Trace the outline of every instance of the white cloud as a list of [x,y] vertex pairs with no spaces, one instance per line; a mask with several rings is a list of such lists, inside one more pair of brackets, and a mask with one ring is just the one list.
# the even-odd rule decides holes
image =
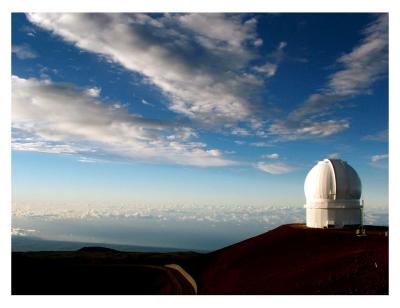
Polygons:
[[[41,221],[68,220],[94,220],[98,219],[121,220],[128,220],[153,219],[157,221],[197,221],[247,223],[254,223],[273,224],[280,225],[284,223],[305,223],[305,208],[296,206],[278,205],[265,207],[245,205],[219,205],[215,206],[173,205],[165,205],[158,207],[150,207],[141,205],[129,206],[87,206],[70,209],[53,206],[37,208],[33,209],[29,206],[25,206],[13,205],[12,214],[13,218],[34,218]],[[365,216],[366,222],[370,222],[370,224],[387,225],[387,209],[385,206],[377,207],[375,206],[366,208]],[[11,229],[16,233],[20,232],[26,234],[37,232],[39,230],[16,228]]]
[[[101,93],[101,88],[95,87],[91,88],[89,88],[85,90],[85,94],[92,97],[99,97]],[[115,104],[119,106],[121,105]],[[118,108],[120,107],[115,107]]]
[[82,49],[97,53],[123,65],[126,69],[141,73],[152,83],[160,88],[170,99],[169,108],[190,118],[212,125],[228,122],[247,121],[254,116],[252,107],[248,100],[250,93],[260,84],[255,77],[243,72],[250,60],[255,58],[254,50],[249,49],[249,42],[257,42],[256,27],[257,22],[254,18],[246,20],[245,15],[203,14],[166,14],[156,17],[140,14],[54,14],[32,13],[27,16],[31,22],[58,35]]
[[166,138],[171,141],[181,140],[185,141],[189,140],[193,138],[198,138],[199,136],[197,132],[191,128],[189,127],[178,127],[174,129],[174,134],[168,135]]
[[263,42],[263,40],[261,39],[256,39],[254,42],[254,46],[258,47],[262,46]]
[[256,135],[259,137],[263,138],[267,138],[268,136],[265,131],[258,130],[260,131],[256,131]]
[[330,76],[326,86],[318,93],[313,94],[298,108],[292,112],[289,116],[292,120],[299,119],[311,115],[319,114],[332,108],[336,102],[357,95],[368,93],[371,86],[375,81],[385,76],[387,71],[388,57],[388,14],[382,14],[363,31],[364,37],[358,46],[354,47],[352,51],[343,55],[337,59],[337,64],[342,68]]
[[260,162],[256,164],[256,166],[258,169],[271,174],[282,174],[289,173],[295,170],[296,169],[292,166],[282,163],[272,163]]
[[75,147],[69,144],[52,144],[44,141],[40,141],[28,142],[21,140],[22,139],[16,140],[14,139],[12,143],[12,149],[19,151],[31,151],[48,153],[59,154],[63,153],[66,154],[74,154],[83,151],[89,151],[89,149],[80,147]]
[[338,63],[343,66],[343,69],[333,74],[330,79],[328,86],[329,91],[336,95],[342,95],[346,96],[359,94],[369,88],[372,83],[384,75],[387,71],[388,57],[387,48],[388,50],[388,14],[382,14],[363,31],[365,36],[360,45],[356,47],[349,53],[342,56],[338,59]]
[[338,153],[331,153],[326,156],[329,158],[336,159],[340,158],[340,154]]
[[259,72],[264,73],[269,77],[270,77],[274,76],[277,70],[278,66],[277,64],[271,63],[270,63],[263,64],[265,65],[255,67],[255,70]]
[[37,53],[28,45],[24,44],[22,45],[16,45],[12,46],[12,53],[14,53],[17,57],[18,58],[22,60],[30,59],[34,59],[38,57]]
[[[257,21],[253,18],[243,22],[239,16],[211,13],[213,14],[186,14],[178,16],[177,19],[184,27],[190,29],[201,39],[207,38],[210,44],[214,44],[214,48],[229,50],[239,48],[238,51],[245,52],[243,49],[243,42],[255,40],[254,43],[259,45],[259,41],[256,37],[254,30]],[[224,42],[227,46],[220,44]]]
[[276,159],[280,157],[281,156],[277,153],[274,153],[270,154],[262,155],[262,158],[271,159]]
[[210,149],[212,150],[207,150],[207,154],[208,152],[211,156],[218,157],[222,155],[220,151],[217,149]]
[[137,205],[133,206],[114,207],[110,206],[87,206],[76,209],[62,209],[55,207],[33,209],[21,207],[12,210],[12,216],[16,218],[26,218],[35,217],[36,220],[45,221],[73,220],[77,221],[98,220],[107,220],[111,221],[126,220],[134,221],[146,219],[147,222],[150,219],[155,222],[160,221],[178,221],[198,222],[241,223],[245,224],[260,223],[264,225],[279,225],[286,223],[304,222],[305,218],[305,210],[301,207],[291,207],[282,205],[278,206],[261,207],[253,206],[234,206],[230,205],[206,206],[180,205],[156,207],[149,207]]
[[51,79],[51,75],[58,75],[59,71],[56,69],[52,69],[48,67],[44,66],[40,64],[38,64],[38,69],[39,75],[41,79]]
[[250,134],[251,133],[247,130],[243,128],[237,127],[233,129],[232,129],[231,133],[232,135],[245,136],[249,136]]
[[371,157],[371,161],[373,162],[377,162],[379,161],[388,159],[388,154],[382,154],[380,155],[374,155]]
[[287,46],[287,42],[280,42],[278,48],[278,50],[281,50]]
[[88,157],[87,157],[81,156],[83,157],[79,157],[78,161],[84,163],[92,163],[105,162],[102,160],[96,159]]
[[274,145],[270,143],[266,142],[254,142],[250,143],[251,146],[260,147],[273,147]]
[[[167,124],[157,120],[146,119],[136,114],[131,114],[123,107],[117,109],[104,103],[96,97],[87,93],[87,89],[81,89],[69,84],[57,84],[50,81],[41,81],[34,79],[24,79],[13,75],[12,80],[12,107],[13,148],[17,150],[25,150],[58,153],[86,153],[96,151],[101,151],[111,155],[138,160],[147,160],[197,166],[224,166],[234,164],[231,160],[224,159],[216,149],[208,149],[204,143],[190,141],[197,134],[190,128],[174,126],[171,123]],[[175,136],[175,140],[170,140],[171,132]]]
[[36,232],[36,230],[32,229],[27,229],[12,227],[12,228],[11,232],[12,236],[26,236],[31,235],[31,234]]
[[373,134],[367,135],[362,138],[364,140],[370,141],[387,142],[388,140],[388,130],[383,130]]
[[326,137],[337,133],[349,128],[349,122],[346,120],[338,120],[316,121],[305,120],[300,122],[292,121],[283,121],[277,122],[271,125],[268,132],[272,135],[276,135],[282,140],[296,140],[318,138]]
[[284,56],[284,52],[283,49],[287,46],[287,42],[280,42],[276,50],[267,56],[268,61],[263,65],[254,67],[254,70],[260,73],[262,73],[266,74],[267,78],[273,77],[276,74],[278,67]]
[[142,104],[154,107],[155,106],[151,103],[150,103],[147,101],[143,99],[141,100]]
[[37,36],[36,35],[36,30],[32,27],[28,26],[24,26],[20,28],[20,31],[26,33],[26,35],[33,37]]
[[325,111],[329,108],[336,102],[342,98],[335,95],[327,95],[318,93],[314,93],[308,97],[304,103],[298,108],[292,111],[289,115],[289,119],[292,121],[300,121],[306,117],[312,115],[323,115]]
[[275,121],[269,128],[269,133],[277,135],[279,140],[297,140],[319,138],[326,137],[340,132],[350,127],[348,120],[318,120],[322,117],[330,114],[338,103],[354,96],[369,93],[372,83],[384,76],[387,70],[388,52],[388,33],[387,14],[382,14],[363,31],[364,37],[358,45],[350,52],[339,57],[336,64],[341,68],[329,77],[327,84],[319,91],[310,95],[303,104],[288,114],[287,119]]

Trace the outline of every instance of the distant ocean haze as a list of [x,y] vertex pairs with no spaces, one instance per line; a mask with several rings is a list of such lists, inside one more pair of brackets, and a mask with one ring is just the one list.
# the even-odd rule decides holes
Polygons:
[[[47,209],[35,210],[19,208],[14,210],[12,219],[13,235],[18,236],[35,237],[50,240],[101,243],[158,247],[171,247],[180,249],[209,250],[215,250],[267,231],[283,224],[305,222],[305,209],[301,207],[237,207],[233,206],[209,207],[197,207],[181,206],[183,207],[151,208],[106,207],[98,209],[91,208],[83,210],[51,210]],[[365,224],[388,225],[388,213],[383,209],[372,209],[365,212]]]

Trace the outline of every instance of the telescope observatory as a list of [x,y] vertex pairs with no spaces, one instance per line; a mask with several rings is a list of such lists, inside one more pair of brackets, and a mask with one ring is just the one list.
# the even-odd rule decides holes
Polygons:
[[304,188],[306,199],[306,221],[307,227],[316,228],[342,228],[346,226],[358,226],[362,224],[362,205],[360,201],[361,193],[361,181],[356,171],[346,162],[340,159],[324,159],[323,161],[319,161],[308,173],[305,180]]

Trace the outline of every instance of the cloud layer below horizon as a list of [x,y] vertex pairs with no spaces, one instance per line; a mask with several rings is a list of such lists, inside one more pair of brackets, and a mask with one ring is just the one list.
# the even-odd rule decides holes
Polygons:
[[[83,208],[78,210],[47,208],[48,209],[13,208],[13,236],[35,236],[55,240],[84,241],[153,246],[204,249],[217,249],[222,247],[270,230],[283,224],[305,222],[305,209],[301,207],[277,206],[266,207],[238,206],[203,206],[199,207],[187,206],[180,206],[152,208],[137,206],[133,207],[125,207]],[[365,213],[365,223],[375,225],[388,225],[388,216],[387,209],[368,209]]]

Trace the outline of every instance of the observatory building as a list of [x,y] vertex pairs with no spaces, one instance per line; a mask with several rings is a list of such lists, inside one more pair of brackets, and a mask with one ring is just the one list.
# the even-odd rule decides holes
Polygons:
[[307,227],[318,228],[324,228],[328,227],[341,228],[345,226],[358,225],[362,224],[362,204],[360,203],[361,191],[361,181],[356,171],[345,161],[338,159],[324,159],[323,161],[319,161],[309,172],[306,177],[304,187],[306,199],[306,221]]

